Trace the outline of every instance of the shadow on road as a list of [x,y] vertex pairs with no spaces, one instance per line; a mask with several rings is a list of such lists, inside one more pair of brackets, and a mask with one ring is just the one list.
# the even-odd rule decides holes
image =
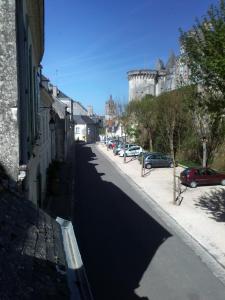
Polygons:
[[151,173],[155,171],[156,170],[152,168],[150,169],[146,169],[145,167],[144,172],[144,177],[146,177],[150,175]]
[[134,157],[126,157],[126,163],[129,163],[135,160],[137,160],[137,157],[133,156]]
[[224,222],[225,220],[225,189],[222,189],[222,188],[218,190],[214,190],[208,193],[206,193],[197,200],[199,201],[195,204],[196,206],[201,208],[207,210],[207,213],[211,215],[212,218],[219,222]]
[[103,173],[98,173],[96,156],[88,146],[77,145],[76,153],[76,174],[75,195],[74,227],[85,267],[95,300],[128,300],[149,299],[144,297],[140,297],[134,292],[138,287],[143,275],[161,244],[172,235],[152,218],[127,195],[122,190],[112,183],[104,180],[107,176]]

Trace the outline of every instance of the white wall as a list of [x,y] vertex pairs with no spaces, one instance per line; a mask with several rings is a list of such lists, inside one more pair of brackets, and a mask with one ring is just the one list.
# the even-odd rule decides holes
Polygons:
[[75,140],[86,141],[86,135],[87,133],[86,124],[76,124],[74,130]]

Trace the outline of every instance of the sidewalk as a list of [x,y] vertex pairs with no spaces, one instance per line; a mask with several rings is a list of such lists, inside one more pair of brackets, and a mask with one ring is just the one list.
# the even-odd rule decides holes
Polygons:
[[[130,157],[126,158],[127,164],[121,157],[115,156],[111,150],[107,150],[106,146],[102,144],[97,144],[97,148],[103,153],[124,173],[133,180],[136,185],[144,191],[147,195],[151,197],[154,203],[162,212],[170,217],[187,235],[192,241],[200,251],[195,251],[221,281],[225,284],[225,188],[221,186],[206,186],[193,189],[182,186],[183,193],[182,194],[183,200],[180,206],[173,204],[173,174],[172,176],[173,169],[165,168],[158,168],[150,170],[145,170],[146,173],[144,177],[141,177],[141,166],[137,160]],[[183,168],[177,166],[177,174],[178,176]],[[205,253],[207,259],[202,257],[200,253]],[[147,201],[152,202],[149,197]]]

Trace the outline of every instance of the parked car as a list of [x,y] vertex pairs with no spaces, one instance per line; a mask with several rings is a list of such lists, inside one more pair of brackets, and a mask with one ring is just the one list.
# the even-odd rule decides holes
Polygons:
[[119,140],[114,140],[116,141],[112,141],[112,143],[110,145],[110,149],[112,149],[116,148],[119,143],[120,143]]
[[[143,151],[142,147],[135,145],[136,146],[128,147],[127,151],[126,149],[125,151],[125,155],[128,156],[138,156],[140,153],[141,152]],[[119,156],[122,157],[124,156],[124,150],[122,150],[119,152]]]
[[170,167],[172,168],[174,166],[172,158],[167,155],[165,155],[158,153],[150,153],[150,154],[146,156],[144,162],[145,168],[150,169],[153,167]]
[[[120,143],[122,144],[118,144],[117,148],[116,146],[113,151],[115,155],[118,155],[121,150],[123,150],[124,146],[124,144]],[[125,149],[129,149],[129,148],[137,145],[134,144],[126,144],[125,147]]]
[[117,144],[116,147],[114,147],[113,151],[114,155],[117,155],[122,148],[124,144],[120,142],[120,143]]
[[225,175],[224,173],[220,173],[210,168],[186,168],[185,170],[181,172],[180,177],[181,183],[185,185],[187,185],[193,188],[195,188],[199,185],[209,185],[220,184],[224,186],[225,186]]
[[115,140],[110,140],[107,142],[107,146],[109,149],[113,149],[118,142],[119,144],[119,140],[113,139]]
[[142,153],[144,157],[144,161],[146,157],[151,154],[162,154],[158,152],[154,152],[144,151],[140,153],[138,157],[138,160],[141,165],[142,161]]

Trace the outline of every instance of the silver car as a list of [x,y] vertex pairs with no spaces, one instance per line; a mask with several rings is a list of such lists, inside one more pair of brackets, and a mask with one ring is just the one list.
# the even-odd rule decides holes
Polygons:
[[[133,146],[129,148],[130,149],[125,150],[125,155],[128,156],[137,156],[143,151],[142,147],[138,146]],[[122,157],[124,156],[124,150],[122,150],[119,152],[119,156]]]

